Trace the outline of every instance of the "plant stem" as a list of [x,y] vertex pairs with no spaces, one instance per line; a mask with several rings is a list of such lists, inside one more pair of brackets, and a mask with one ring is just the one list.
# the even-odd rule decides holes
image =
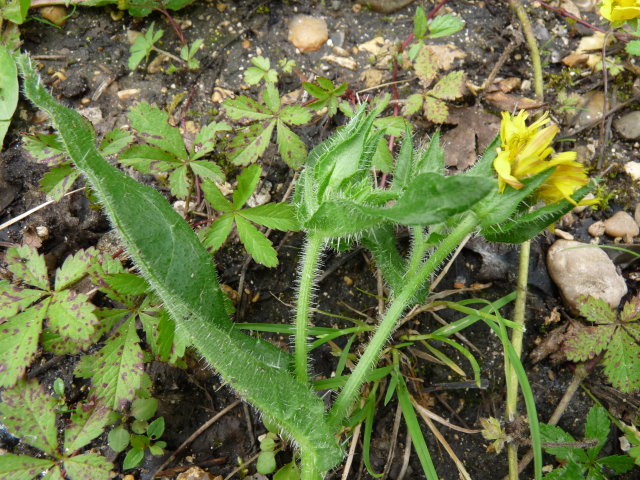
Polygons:
[[[530,240],[522,243],[520,247],[519,267],[516,297],[514,311],[514,322],[522,326],[522,329],[513,329],[511,341],[514,350],[517,356],[521,357],[524,330],[528,276],[528,270],[530,254]],[[519,0],[508,0],[511,6],[515,12],[521,24],[522,29],[529,48],[532,62],[534,78],[534,90],[538,100],[543,102],[544,92],[542,66],[538,47],[531,23],[525,9]],[[508,422],[515,420],[517,412],[518,379],[514,368],[505,356],[506,380],[506,400],[505,415]],[[510,480],[518,480],[518,466],[517,445],[510,442],[507,446],[507,452]]]
[[304,249],[302,261],[302,268],[300,275],[297,296],[296,314],[295,323],[296,327],[294,340],[295,354],[295,373],[298,380],[304,384],[308,384],[307,333],[312,292],[320,256],[324,243],[324,238],[320,235],[313,233],[308,236]]
[[[519,266],[516,297],[513,318],[515,322],[523,327],[522,329],[512,329],[511,343],[517,355],[521,355],[524,331],[528,274],[528,267],[530,255],[530,241],[525,241],[520,246]],[[506,400],[505,415],[508,423],[514,421],[517,415],[518,380],[515,370],[505,356],[506,380]],[[507,451],[509,470],[509,480],[517,480],[518,476],[518,467],[517,446],[509,443]]]
[[375,365],[383,348],[396,327],[398,321],[410,301],[427,277],[434,272],[463,239],[477,227],[478,220],[475,214],[470,212],[460,221],[453,231],[448,234],[433,254],[414,271],[407,271],[405,286],[400,292],[396,292],[396,297],[389,306],[384,317],[380,322],[374,334],[352,373],[337,398],[329,414],[328,422],[333,428],[337,428],[341,421],[349,412],[357,400],[362,385],[366,380],[367,374]]

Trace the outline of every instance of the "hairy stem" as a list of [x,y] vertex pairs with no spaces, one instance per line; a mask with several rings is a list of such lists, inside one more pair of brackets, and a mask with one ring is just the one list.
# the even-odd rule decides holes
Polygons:
[[[521,244],[520,251],[517,291],[514,310],[514,321],[523,327],[512,331],[512,344],[517,356],[521,356],[524,329],[530,252],[530,239]],[[542,66],[538,47],[531,23],[528,17],[527,13],[520,0],[508,0],[519,20],[530,52],[533,69],[535,95],[539,101],[543,101],[544,93]],[[517,405],[518,383],[516,372],[512,365],[505,360],[507,393],[505,413],[508,422],[513,421],[517,415]],[[507,447],[507,452],[510,480],[518,480],[518,466],[517,445],[509,443]],[[535,462],[536,478],[538,478],[541,467],[538,457]]]
[[357,400],[362,385],[365,381],[368,373],[375,366],[383,348],[396,327],[398,321],[410,301],[427,277],[434,272],[463,239],[477,227],[478,220],[474,213],[468,213],[458,224],[454,230],[445,238],[434,253],[414,271],[407,272],[405,288],[398,292],[381,321],[358,363],[337,398],[335,403],[330,412],[328,420],[330,425],[337,428],[341,421],[349,412]]
[[304,249],[297,296],[297,300],[295,324],[296,325],[294,341],[295,351],[295,373],[298,380],[304,384],[308,383],[307,332],[308,328],[309,314],[314,281],[321,252],[324,245],[324,238],[320,235],[311,233],[308,237]]

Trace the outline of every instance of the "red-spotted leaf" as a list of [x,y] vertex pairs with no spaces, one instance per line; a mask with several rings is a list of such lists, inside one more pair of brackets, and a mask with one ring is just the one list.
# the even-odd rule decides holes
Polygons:
[[114,477],[113,464],[97,453],[87,453],[67,458],[64,461],[64,466],[68,477],[72,480],[108,480]]
[[103,348],[94,355],[82,357],[74,374],[83,378],[92,378],[95,393],[104,400],[106,405],[115,410],[122,410],[127,404],[135,398],[135,391],[140,387],[144,369],[142,361],[143,357],[142,351],[139,345],[140,340],[136,332],[135,322],[134,318],[130,318],[122,324],[114,335],[108,339]]
[[0,282],[0,324],[5,322],[17,313],[25,309],[42,297],[46,293],[40,290],[21,288],[17,286],[11,285],[7,282]]
[[95,308],[86,295],[72,290],[64,290],[53,295],[47,312],[50,326],[54,332],[58,333],[62,336],[80,342],[86,342],[90,340],[98,321],[93,312]]
[[103,403],[84,403],[79,405],[76,410],[71,416],[71,424],[65,431],[64,450],[65,454],[69,455],[87,445],[101,434],[106,426],[110,423],[110,411]]
[[55,422],[55,400],[46,394],[43,387],[34,379],[27,381],[21,381],[12,388],[2,392],[2,402],[0,402],[0,412],[2,416],[2,421],[12,434],[21,438],[28,444],[52,456],[57,456],[57,430]]
[[0,387],[7,387],[15,384],[18,379],[22,377],[33,359],[37,350],[39,336],[42,329],[42,323],[45,313],[45,304],[39,304],[12,318],[0,326],[0,370]]
[[55,282],[55,290],[60,291],[74,284],[86,275],[92,262],[97,258],[98,252],[95,248],[90,248],[86,250],[80,250],[75,254],[66,258],[62,266],[56,271]]
[[27,456],[5,453],[0,458],[0,478],[15,480],[31,480],[38,475],[50,468],[54,465],[54,461],[47,459],[40,459]]
[[49,290],[49,282],[47,276],[47,271],[44,259],[35,249],[26,245],[16,247],[12,247],[7,250],[5,259],[8,264],[8,268],[17,278],[25,283],[39,288],[45,290]]

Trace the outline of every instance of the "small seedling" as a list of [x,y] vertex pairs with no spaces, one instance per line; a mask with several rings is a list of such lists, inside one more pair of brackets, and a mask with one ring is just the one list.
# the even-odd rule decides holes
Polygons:
[[286,125],[303,125],[311,120],[311,113],[305,107],[290,105],[282,106],[278,90],[274,84],[268,82],[262,92],[264,104],[260,104],[245,95],[226,100],[223,105],[229,118],[246,126],[229,142],[229,154],[232,162],[236,165],[246,165],[254,162],[264,154],[271,140],[273,130],[277,125],[277,135],[276,140],[281,157],[291,168],[299,168],[307,154],[305,143]]
[[319,77],[316,79],[317,85],[307,82],[303,82],[303,88],[316,99],[308,105],[316,110],[320,110],[325,107],[327,107],[327,114],[330,118],[337,113],[340,97],[347,91],[347,83],[345,82],[336,87],[329,78]]
[[144,452],[147,448],[151,454],[155,456],[163,455],[166,442],[158,440],[163,434],[165,425],[164,418],[159,417],[149,423],[150,419],[155,415],[158,404],[156,398],[138,398],[131,405],[130,415],[134,419],[129,426],[133,433],[131,434],[125,427],[126,416],[121,424],[109,432],[108,441],[110,448],[119,453],[125,451],[129,446],[131,447],[125,456],[123,463],[123,470],[134,468],[139,465],[144,456]]
[[270,242],[251,222],[273,229],[287,231],[297,231],[299,228],[293,207],[287,203],[269,203],[249,208],[242,208],[254,192],[258,184],[262,169],[256,163],[244,169],[237,179],[237,186],[232,195],[232,201],[227,200],[217,186],[212,182],[206,182],[201,186],[205,197],[214,208],[223,213],[206,229],[202,232],[203,244],[214,251],[220,248],[230,233],[235,223],[240,240],[255,261],[269,267],[273,267],[278,264],[277,253]]
[[416,10],[413,21],[414,25],[413,33],[416,41],[409,50],[409,56],[411,60],[415,59],[423,44],[426,39],[438,38],[454,34],[464,28],[464,22],[460,17],[450,14],[440,15],[429,21],[425,13],[423,8],[419,6]]
[[137,36],[130,48],[130,56],[128,62],[128,68],[131,70],[135,70],[144,59],[147,62],[152,51],[156,50],[155,44],[162,38],[165,31],[161,29],[155,30],[155,22],[152,22],[145,33]]
[[610,473],[619,474],[629,471],[635,466],[632,457],[621,455],[614,455],[598,458],[599,454],[606,442],[610,431],[610,423],[606,410],[599,405],[595,405],[590,410],[587,416],[585,427],[585,443],[594,443],[595,445],[587,448],[576,446],[580,444],[569,434],[557,426],[541,424],[541,432],[544,450],[561,461],[563,465],[545,476],[544,480],[577,479],[596,480],[610,478]]
[[261,56],[251,57],[252,67],[247,68],[244,74],[244,79],[247,84],[251,85],[255,85],[259,83],[263,80],[267,83],[277,83],[278,79],[277,72],[271,68],[270,59]]
[[58,441],[58,430],[56,424],[56,400],[46,394],[42,386],[34,379],[28,381],[22,380],[11,388],[3,391],[0,412],[3,424],[15,435],[21,438],[23,442],[40,451],[37,457],[7,453],[0,456],[0,471],[2,478],[22,479],[28,480],[46,472],[45,478],[77,480],[107,480],[114,477],[113,465],[102,456],[94,452],[79,453],[101,434],[110,421],[110,410],[100,403],[83,403],[78,405],[64,431],[64,440],[61,445]]
[[565,354],[570,361],[582,362],[590,359],[603,352],[602,362],[605,374],[613,386],[622,392],[629,393],[640,389],[640,296],[636,296],[625,304],[619,316],[605,301],[591,297],[579,299],[579,311],[593,326],[576,330],[564,343]]
[[136,130],[138,138],[146,143],[131,146],[119,156],[119,163],[130,166],[143,173],[157,174],[163,172],[169,172],[169,186],[172,194],[181,199],[186,199],[192,191],[195,177],[205,180],[217,181],[224,180],[224,175],[217,163],[203,159],[214,151],[218,134],[230,130],[230,126],[224,122],[213,122],[200,129],[191,147],[187,148],[179,129],[170,125],[168,113],[155,106],[142,102],[130,110],[128,115],[132,128]]

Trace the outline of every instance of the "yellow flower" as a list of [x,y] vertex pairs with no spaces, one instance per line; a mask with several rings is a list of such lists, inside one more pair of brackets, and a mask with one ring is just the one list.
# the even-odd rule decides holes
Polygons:
[[600,14],[611,22],[628,20],[640,17],[640,0],[604,0],[600,8]]
[[498,174],[499,189],[502,193],[507,185],[520,190],[524,185],[520,180],[540,173],[550,168],[556,168],[553,173],[537,191],[538,198],[549,204],[564,199],[575,204],[571,196],[576,190],[588,183],[588,178],[582,165],[576,161],[576,152],[565,152],[555,155],[551,143],[559,130],[558,125],[550,123],[547,113],[527,127],[526,122],[529,114],[523,110],[514,117],[506,112],[502,112],[501,133],[501,146],[498,150],[498,154],[494,161],[494,167]]

